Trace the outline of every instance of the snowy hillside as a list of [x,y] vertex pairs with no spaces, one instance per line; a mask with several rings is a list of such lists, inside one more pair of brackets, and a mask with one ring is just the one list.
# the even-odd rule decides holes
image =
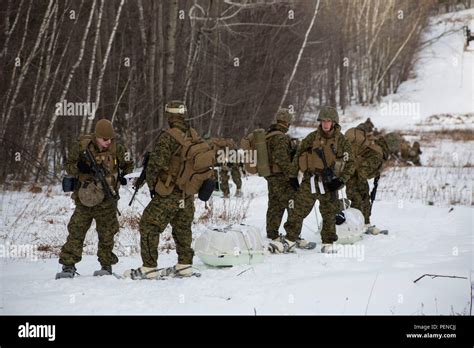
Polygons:
[[[462,52],[462,31],[457,31],[424,48],[419,54],[414,73],[414,78],[402,84],[398,94],[386,97],[383,103],[409,102],[419,106],[419,113],[405,115],[381,114],[381,107],[355,107],[348,109],[342,119],[344,130],[370,116],[378,129],[403,131],[409,141],[420,140],[422,151],[422,167],[390,168],[381,178],[372,217],[373,223],[390,231],[388,235],[369,236],[336,255],[321,254],[318,250],[297,250],[295,254],[275,255],[267,254],[263,264],[220,269],[207,267],[195,256],[194,263],[203,275],[199,278],[144,281],[119,280],[113,277],[91,277],[99,266],[95,255],[98,238],[93,227],[87,235],[84,259],[77,265],[80,276],[73,279],[55,281],[54,276],[59,269],[57,253],[67,236],[66,226],[74,208],[68,195],[60,192],[60,187],[44,187],[42,192],[2,192],[0,199],[0,245],[3,256],[0,265],[0,314],[241,314],[250,315],[273,314],[346,314],[469,315],[472,298],[473,240],[473,208],[472,203],[474,175],[472,154],[474,142],[473,69],[474,43],[471,51]],[[244,198],[225,200],[217,196],[213,198],[214,210],[210,217],[203,203],[197,200],[193,231],[195,238],[209,226],[240,221],[258,227],[264,236],[267,199],[266,181],[262,178],[253,176],[243,179]],[[140,266],[138,222],[139,215],[149,200],[146,188],[142,189],[132,208],[127,206],[132,192],[122,188],[119,208],[122,212],[120,233],[117,237],[115,250],[121,261],[113,269],[118,273]],[[474,9],[433,18],[431,30],[426,34],[426,41],[451,28],[460,28],[474,19]],[[163,235],[160,246],[159,267],[173,266],[177,258],[168,229]],[[315,215],[313,211],[304,222],[303,238],[320,243]],[[416,283],[412,282],[425,273],[462,277],[458,278],[423,278]],[[300,127],[291,131],[301,138],[313,129]],[[24,254],[18,253],[17,246],[24,246]],[[39,248],[28,253],[32,245]],[[467,135],[458,135],[467,129]],[[455,57],[459,64],[452,64]]]

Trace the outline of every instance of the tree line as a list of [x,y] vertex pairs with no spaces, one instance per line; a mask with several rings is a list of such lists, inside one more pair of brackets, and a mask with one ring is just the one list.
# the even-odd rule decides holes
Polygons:
[[[3,0],[1,9],[0,52],[1,75],[0,96],[0,141],[2,145],[0,180],[40,180],[58,177],[69,149],[81,133],[91,132],[97,119],[104,118],[112,120],[119,138],[130,150],[136,161],[151,147],[161,128],[165,126],[164,105],[170,99],[184,99],[189,111],[191,124],[202,134],[239,138],[252,129],[269,125],[279,107],[289,107],[299,120],[304,112],[314,112],[315,105],[335,105],[344,111],[350,104],[371,104],[390,93],[396,92],[399,84],[408,78],[430,15],[439,11],[440,6],[455,6],[460,1],[362,0],[174,0],[167,1],[132,0]],[[88,105],[90,113],[58,113],[59,107]]]

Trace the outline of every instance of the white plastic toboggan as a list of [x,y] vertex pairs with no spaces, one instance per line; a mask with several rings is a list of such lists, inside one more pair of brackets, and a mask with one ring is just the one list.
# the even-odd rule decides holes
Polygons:
[[343,210],[346,220],[342,225],[336,225],[336,232],[338,237],[337,244],[352,244],[359,241],[363,238],[362,236],[365,231],[365,227],[364,218],[363,214],[357,209],[349,207]]
[[255,264],[263,262],[265,253],[265,247],[259,230],[255,227],[242,224],[236,224],[221,228],[209,228],[196,239],[194,247],[195,254],[207,265],[225,267],[233,266],[243,264]]

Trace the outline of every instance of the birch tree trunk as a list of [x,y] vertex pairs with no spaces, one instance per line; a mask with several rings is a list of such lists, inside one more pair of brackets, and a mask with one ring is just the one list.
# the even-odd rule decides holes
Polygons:
[[296,72],[303,53],[306,47],[308,37],[312,29],[319,9],[320,1],[321,0],[318,0],[316,4],[315,8],[310,24],[307,29],[305,35],[304,39],[298,54],[297,59],[294,65],[292,72],[288,81],[287,82],[284,93],[280,102],[279,107],[280,108],[281,108],[287,96],[289,89],[290,86],[292,82]]
[[[117,12],[114,23],[114,26],[110,35],[105,56],[103,60],[97,84],[97,89],[95,103],[96,107],[98,108],[100,102],[101,94],[103,79],[108,60],[112,46],[119,23],[121,13],[125,0],[121,0]],[[93,122],[89,122],[88,125],[87,133],[91,133],[92,123]],[[93,118],[95,119],[95,114]]]
[[169,3],[169,7],[168,28],[166,38],[167,47],[166,64],[166,98],[167,100],[173,96],[174,75],[175,65],[176,36],[177,25],[178,17],[178,7],[177,0],[171,0]]
[[[71,82],[74,76],[76,70],[82,61],[84,54],[85,47],[87,38],[91,25],[93,16],[95,11],[96,1],[93,1],[92,6],[87,24],[82,39],[78,58],[72,67],[60,98],[59,101],[63,101],[66,97]],[[56,113],[53,113],[44,137],[39,145],[39,151],[36,159],[38,163],[42,163],[43,156],[45,153],[46,148],[48,144],[51,140],[51,136],[54,125],[58,116]],[[37,175],[39,174],[39,168],[36,174]]]

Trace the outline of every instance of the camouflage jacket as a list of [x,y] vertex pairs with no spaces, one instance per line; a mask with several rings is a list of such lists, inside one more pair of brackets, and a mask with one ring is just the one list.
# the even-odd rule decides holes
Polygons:
[[[267,145],[269,152],[269,162],[271,165],[275,164],[280,168],[281,172],[285,177],[287,179],[297,176],[296,170],[293,166],[292,159],[292,155],[294,154],[294,150],[292,146],[291,138],[287,134],[276,134],[268,139]],[[272,124],[268,130],[267,129],[267,134],[274,131],[280,131],[286,133],[287,129],[277,124]]]
[[[123,176],[132,172],[134,167],[134,164],[129,155],[125,147],[121,144],[115,143],[115,159],[118,165],[116,167],[117,172],[109,173],[114,176],[118,175],[119,168]],[[81,144],[81,142],[79,139],[74,145],[70,151],[67,159],[65,165],[66,172],[70,175],[75,176],[79,176],[79,169],[77,168],[77,164],[81,156],[81,152],[85,150]],[[109,150],[105,150],[101,151],[97,144],[92,140],[88,145],[92,152],[100,155],[101,152],[105,152]],[[114,146],[113,142],[111,146]],[[116,183],[116,187],[119,185]]]
[[[345,183],[348,181],[353,174],[355,169],[355,165],[351,145],[345,138],[340,130],[340,126],[336,124],[333,131],[333,137],[337,137],[336,150],[336,159],[344,161],[344,166],[341,173],[338,175],[339,179]],[[311,149],[318,133],[318,131],[321,135],[323,131],[320,125],[318,129],[312,132],[305,137],[302,141],[294,157],[293,162],[294,168],[299,169],[298,159],[302,153]],[[312,174],[307,172],[304,173],[305,177]]]
[[[181,145],[167,132],[162,132],[159,137],[158,140],[150,154],[146,172],[146,181],[150,189],[154,189],[158,175],[163,172],[169,172],[172,156],[180,149]],[[173,123],[171,128],[175,127],[185,132],[189,129],[184,124],[178,123]]]
[[353,175],[364,179],[368,179],[372,178],[377,175],[377,173],[381,168],[383,161],[383,156],[375,151],[370,149],[367,149],[361,153],[355,160],[356,164],[356,169]]

